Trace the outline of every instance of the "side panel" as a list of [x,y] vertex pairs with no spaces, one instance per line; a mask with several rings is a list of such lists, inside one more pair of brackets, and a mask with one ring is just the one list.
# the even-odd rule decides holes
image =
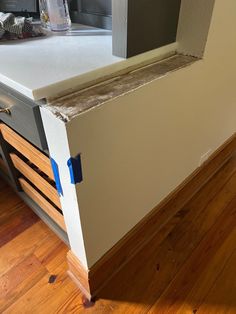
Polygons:
[[58,166],[60,179],[62,190],[62,194],[60,198],[63,213],[70,245],[73,252],[81,262],[86,269],[88,268],[86,255],[85,251],[82,231],[81,226],[79,207],[75,185],[71,184],[70,173],[67,165],[67,161],[71,158],[71,153],[68,144],[66,124],[57,118],[45,108],[40,107],[44,127],[48,144],[50,156],[54,159]]

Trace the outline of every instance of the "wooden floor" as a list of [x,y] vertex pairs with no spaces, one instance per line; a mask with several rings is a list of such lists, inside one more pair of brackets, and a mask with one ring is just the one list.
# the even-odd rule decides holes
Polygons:
[[236,158],[232,158],[196,196],[169,221],[158,234],[120,273],[115,276],[111,284],[104,288],[95,303],[86,303],[75,286],[67,275],[66,254],[67,248],[31,211],[0,178],[0,313],[41,313],[45,314],[50,313],[119,313],[123,314],[146,313],[201,314],[236,313]]

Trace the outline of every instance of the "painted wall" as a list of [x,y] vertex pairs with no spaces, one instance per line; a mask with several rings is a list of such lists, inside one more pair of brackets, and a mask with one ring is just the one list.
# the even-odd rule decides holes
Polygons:
[[209,35],[203,60],[197,62],[189,67],[174,72],[129,94],[109,102],[102,106],[79,116],[66,125],[71,155],[82,153],[83,172],[84,178],[83,183],[77,186],[81,221],[88,266],[92,265],[154,207],[198,167],[200,157],[210,149],[214,151],[236,131],[236,64],[235,60],[236,50],[236,4],[235,0],[216,0]]

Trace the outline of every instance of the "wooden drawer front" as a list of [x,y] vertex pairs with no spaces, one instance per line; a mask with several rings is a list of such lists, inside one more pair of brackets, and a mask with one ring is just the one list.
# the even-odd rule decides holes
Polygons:
[[60,228],[66,232],[66,228],[63,216],[58,210],[54,207],[38,192],[23,178],[19,178],[20,183],[23,191],[37,204],[38,204],[41,209],[54,221],[60,226]]
[[39,148],[43,150],[47,149],[47,145],[44,131],[40,114],[39,105],[31,101],[17,93],[7,88],[0,84],[0,109],[4,109],[9,108],[11,114],[4,113],[0,113],[0,119],[15,130],[24,137],[26,138],[32,143]]
[[54,177],[53,172],[51,166],[50,159],[33,146],[25,140],[10,128],[4,124],[0,123],[0,128],[3,138],[12,146],[24,156],[33,163],[51,179],[54,180]]
[[10,156],[12,160],[14,167],[30,181],[35,186],[49,199],[59,208],[61,208],[60,201],[56,188],[51,185],[50,183],[31,167],[18,156],[16,154],[12,153],[11,152]]

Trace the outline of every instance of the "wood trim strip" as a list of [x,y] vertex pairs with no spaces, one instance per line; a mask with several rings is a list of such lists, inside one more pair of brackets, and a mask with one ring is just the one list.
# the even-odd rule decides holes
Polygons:
[[57,190],[41,176],[29,166],[21,159],[15,154],[11,152],[10,156],[14,166],[17,170],[21,173],[31,182],[46,196],[59,208],[61,209],[60,199],[59,198]]
[[[91,297],[94,297],[103,286],[107,284],[118,271],[146,245],[175,214],[206,184],[232,156],[236,150],[236,133],[230,138],[210,157],[211,158],[195,171],[178,187],[158,205],[124,237],[96,263],[91,268],[88,272],[88,280],[86,283],[86,288],[89,283],[89,289]],[[84,281],[81,281],[78,273],[79,269],[76,268],[76,263],[74,263],[74,267],[70,269],[75,281],[79,287],[84,286]]]
[[63,215],[60,213],[42,196],[23,178],[19,178],[19,181],[23,190],[34,202],[38,204],[41,209],[54,221],[55,221],[60,228],[64,231],[66,232],[66,226],[65,224]]
[[68,273],[71,278],[76,284],[84,295],[84,296],[90,300],[91,300],[91,295],[89,281],[89,271],[84,268],[79,259],[75,256],[71,250],[70,250],[67,255],[67,260],[69,268]]
[[47,174],[50,179],[54,180],[54,175],[52,170],[51,163],[49,158],[43,154],[31,144],[25,140],[5,124],[1,123],[0,125],[0,129],[2,133],[3,138],[12,146],[24,156],[37,166],[40,170]]

